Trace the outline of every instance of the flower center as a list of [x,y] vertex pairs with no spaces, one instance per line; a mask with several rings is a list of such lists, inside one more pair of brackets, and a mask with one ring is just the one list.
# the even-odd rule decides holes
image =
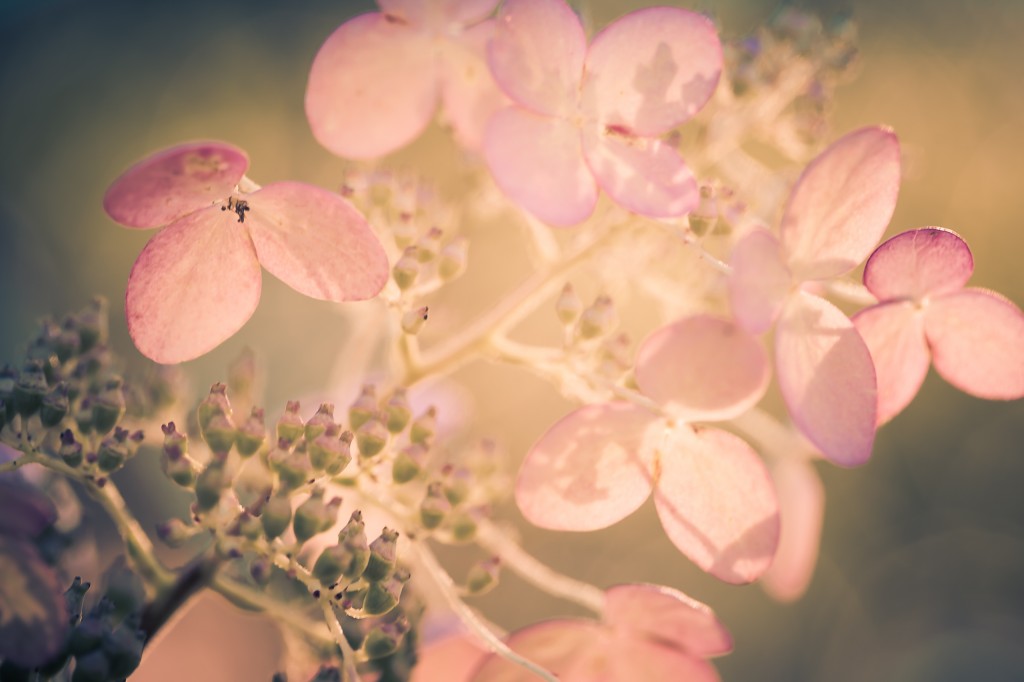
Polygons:
[[239,223],[244,223],[245,217],[245,213],[250,210],[250,208],[247,201],[233,197],[229,197],[226,205],[221,206],[221,211],[232,211],[237,214]]

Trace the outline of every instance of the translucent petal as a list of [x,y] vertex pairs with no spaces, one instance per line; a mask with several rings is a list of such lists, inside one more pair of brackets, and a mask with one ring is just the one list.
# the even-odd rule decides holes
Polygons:
[[612,23],[595,37],[587,54],[583,91],[584,113],[602,124],[620,126],[641,136],[661,135],[692,117],[704,106],[716,88],[722,68],[722,50],[715,27],[707,17],[687,10],[665,7],[654,7],[633,12]]
[[875,250],[866,263],[864,273],[864,285],[881,301],[904,298],[921,299],[929,295],[939,295],[959,290],[966,284],[973,272],[973,257],[966,243],[954,232],[941,228],[930,227],[904,232],[886,241]]
[[649,412],[624,402],[580,407],[552,426],[530,449],[520,470],[516,487],[516,500],[523,515],[534,524],[548,529],[583,531],[604,528],[626,517],[638,508],[651,493],[652,450],[663,431],[662,422]]
[[464,147],[475,151],[481,147],[487,122],[494,113],[508,104],[508,100],[494,82],[485,59],[485,46],[493,32],[495,22],[486,21],[461,34],[458,41],[447,41],[442,50],[439,64],[444,117],[452,126],[459,141]]
[[934,366],[940,375],[957,388],[977,397],[989,399],[1010,400],[1024,398],[1024,314],[1016,305],[995,292],[972,288],[934,299],[925,311],[925,332],[932,350]]
[[384,14],[374,13],[359,16],[343,24],[331,34],[316,55],[310,72],[305,99],[306,114],[314,136],[320,144],[336,155],[361,159],[379,157],[400,148],[420,135],[432,118],[437,103],[438,81],[433,47],[428,36],[405,24],[389,21]]
[[[514,632],[507,639],[507,644],[516,652],[552,672],[565,682],[584,682],[595,678],[581,677],[576,671],[582,667],[586,672],[585,664],[594,649],[600,650],[600,643],[607,638],[600,623],[579,619],[562,619],[541,622]],[[472,678],[473,682],[532,682],[538,678],[531,672],[492,653]]]
[[411,682],[435,682],[442,680],[453,682],[467,682],[472,679],[471,675],[478,667],[487,655],[487,651],[476,644],[474,639],[471,635],[459,634],[427,645],[418,652],[418,659],[411,676]]
[[896,135],[885,127],[868,127],[847,134],[829,147],[807,166],[790,196],[782,221],[781,238],[792,271],[801,280],[825,279],[848,272],[865,259],[884,233],[895,208],[900,180],[900,150]]
[[586,39],[579,19],[563,0],[507,0],[498,16],[498,26],[488,49],[488,61],[497,83],[506,94],[519,104],[536,113],[552,115],[557,114],[569,115],[575,110],[586,51]]
[[[572,677],[573,682],[635,682],[639,680],[652,681],[718,682],[720,678],[714,666],[706,661],[654,640],[627,638],[610,641],[605,649],[593,652],[590,664]],[[604,661],[607,669],[599,667]]]
[[451,25],[457,26],[474,23],[485,18],[493,12],[500,0],[376,0],[382,11],[394,17],[419,26],[435,26],[440,29],[444,29]]
[[811,462],[795,457],[777,459],[770,468],[777,489],[780,506],[780,539],[779,546],[771,566],[761,578],[761,585],[769,595],[780,601],[787,602],[797,599],[803,595],[812,577],[818,556],[825,501],[823,485]]
[[638,349],[636,363],[636,382],[644,393],[669,408],[682,419],[692,421],[713,421],[729,419],[743,413],[758,402],[766,390],[770,375],[766,353],[759,342],[731,322],[708,315],[695,315],[662,327],[649,336]]
[[899,413],[913,400],[925,378],[931,359],[924,331],[924,316],[920,308],[908,301],[893,301],[873,306],[861,311],[853,317],[853,321],[869,350],[875,367],[878,395],[878,425],[885,423]]
[[104,208],[113,220],[128,227],[149,228],[163,226],[180,217],[228,197],[244,174],[250,163],[244,151],[226,143],[205,141],[183,144],[154,153],[127,169],[108,189],[103,200]]
[[736,244],[731,255],[730,262],[733,270],[728,281],[730,300],[733,314],[740,325],[752,334],[759,334],[768,330],[777,317],[794,283],[791,273],[785,263],[781,245],[771,233],[765,230],[755,230],[746,235]]
[[0,535],[0,575],[4,581],[0,594],[0,658],[20,667],[31,669],[46,663],[65,650],[68,634],[68,611],[63,593],[64,578],[58,576],[56,569],[47,563],[31,540],[25,537]]
[[222,211],[217,207],[211,207],[188,215],[176,221],[150,239],[132,268],[126,291],[126,311],[128,330],[139,351],[154,361],[167,364],[183,362],[205,354],[237,332],[251,316],[259,301],[261,286],[261,271],[246,225],[238,222],[235,214]]
[[282,182],[271,184],[247,196],[250,209],[246,214],[245,225],[249,228],[259,261],[268,271],[299,292],[314,298],[339,302],[370,299],[378,294],[389,277],[389,264],[382,245],[361,214],[342,197],[324,189],[298,182]]
[[547,223],[558,226],[575,225],[590,216],[596,204],[597,190],[593,177],[583,158],[579,130],[561,119],[539,116],[517,107],[509,107],[493,115],[485,133],[484,153],[487,164],[497,184],[512,200]]
[[585,133],[583,147],[586,160],[598,183],[616,203],[633,212],[653,217],[671,217],[683,215],[695,208],[699,198],[695,179],[678,152],[669,145],[658,139],[638,137],[611,130]]
[[704,570],[724,581],[732,583],[747,583],[756,579],[768,568],[777,547],[779,529],[778,502],[769,474],[762,461],[746,442],[734,435],[720,430],[682,425],[673,430],[671,438],[661,450],[660,471],[654,493],[656,508],[668,537],[678,549]]
[[848,318],[835,306],[819,297],[801,292],[789,298],[776,327],[775,343],[776,369],[780,388],[790,414],[798,427],[829,460],[842,466],[854,466],[865,463],[870,456],[875,434],[877,399],[875,372],[868,348]]
[[703,658],[728,653],[733,647],[732,637],[708,606],[691,598],[680,591],[660,585],[640,584],[625,584],[612,587],[607,591],[603,620],[609,628],[620,630],[638,638],[646,638],[676,647],[681,651]]

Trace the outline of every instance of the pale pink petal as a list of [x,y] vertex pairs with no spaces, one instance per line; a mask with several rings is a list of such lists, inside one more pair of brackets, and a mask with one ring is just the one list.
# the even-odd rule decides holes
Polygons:
[[324,189],[298,182],[280,182],[271,184],[247,196],[250,209],[244,222],[249,228],[259,261],[268,271],[302,294],[318,299],[341,302],[368,299],[377,295],[389,277],[389,264],[382,245],[361,214],[342,197]]
[[498,26],[488,48],[488,62],[497,83],[510,98],[533,112],[551,115],[557,114],[568,115],[575,110],[586,51],[586,38],[578,18],[563,0],[507,0],[498,16]]
[[234,213],[222,211],[219,207],[210,207],[181,218],[158,233],[149,241],[132,268],[126,291],[126,311],[128,331],[140,352],[154,361],[167,364],[178,363],[203,355],[236,333],[252,315],[259,301],[261,286],[261,271],[246,225],[239,222]]
[[912,401],[926,377],[931,358],[924,331],[924,312],[914,303],[907,301],[893,301],[873,306],[861,311],[853,317],[854,324],[869,349],[875,367],[878,395],[878,409],[877,420],[879,425],[885,423],[899,413]]
[[717,86],[722,67],[722,50],[714,25],[703,15],[677,8],[653,7],[632,12],[611,24],[595,37],[586,57],[583,97],[584,113],[602,125],[619,126],[642,137],[661,135],[692,117],[705,105]]
[[597,187],[583,157],[579,131],[564,120],[536,115],[517,107],[510,107],[495,113],[487,127],[484,140],[484,153],[487,164],[497,184],[511,199],[542,220],[556,226],[576,225],[591,215],[597,202]]
[[771,473],[777,489],[780,506],[781,529],[779,546],[771,566],[761,578],[760,584],[768,594],[779,601],[788,602],[797,599],[803,595],[812,578],[818,555],[824,511],[824,487],[811,462],[797,457],[785,457],[773,463]]
[[768,568],[777,547],[779,529],[778,502],[769,474],[762,461],[745,441],[722,430],[679,425],[660,452],[660,472],[654,491],[656,508],[668,537],[678,549],[704,570],[726,582],[745,583],[753,581]]
[[875,250],[866,263],[863,278],[866,287],[881,301],[909,298],[919,300],[929,295],[935,296],[959,290],[965,285],[973,272],[973,257],[966,243],[955,233],[943,228],[930,227],[904,232],[886,241]]
[[758,229],[744,236],[734,247],[730,260],[732,271],[728,283],[732,311],[739,324],[750,333],[759,334],[768,330],[778,316],[787,297],[794,285],[792,276],[785,263],[781,245],[771,232]]
[[463,634],[458,634],[427,645],[418,652],[418,659],[411,676],[411,682],[437,682],[441,680],[448,682],[469,682],[472,678],[472,674],[479,666],[487,655],[487,650],[476,644],[474,636]]
[[583,148],[586,160],[598,183],[613,200],[624,208],[639,214],[654,217],[673,217],[683,215],[695,208],[699,198],[695,179],[678,152],[660,139],[638,137],[613,129],[588,131],[583,138]]
[[475,23],[489,16],[498,4],[499,0],[376,0],[383,12],[396,19],[420,26],[429,26],[444,30],[450,27]]
[[464,147],[475,151],[481,147],[486,126],[491,116],[510,102],[493,81],[485,57],[485,46],[493,32],[495,22],[486,21],[461,34],[458,41],[447,41],[442,50],[439,65],[444,116],[454,129],[456,136]]
[[652,488],[652,451],[664,428],[660,420],[650,413],[628,403],[610,403],[579,408],[555,424],[531,447],[520,470],[516,487],[516,500],[523,515],[534,524],[548,529],[583,531],[607,527],[631,514],[646,500]]
[[320,144],[336,155],[361,159],[379,157],[400,148],[420,135],[429,123],[436,108],[438,84],[434,50],[429,37],[406,24],[389,21],[381,12],[358,16],[343,24],[328,38],[315,57],[309,77],[305,100],[306,114],[314,136]]
[[108,188],[103,201],[104,208],[113,220],[125,226],[143,228],[163,226],[186,214],[228,198],[249,166],[248,156],[241,149],[222,142],[193,142],[172,147],[150,155],[127,170]]
[[[580,668],[585,675],[588,668],[587,664],[595,652],[601,652],[600,643],[608,638],[599,623],[580,619],[562,619],[541,622],[512,633],[507,639],[507,643],[514,651],[555,674],[564,682],[585,682],[596,678],[580,676]],[[472,677],[473,682],[533,682],[538,679],[533,673],[496,655],[491,654]]]
[[635,637],[653,640],[670,645],[697,657],[704,658],[728,653],[733,647],[732,637],[708,606],[691,598],[680,591],[665,586],[646,584],[624,584],[607,589],[603,619],[607,627],[627,633]]
[[987,399],[1010,400],[1024,398],[1024,313],[1013,303],[995,292],[972,288],[934,299],[925,309],[925,332],[932,350],[934,366],[940,375],[955,387],[974,396]]
[[604,648],[591,652],[591,657],[586,666],[581,666],[570,679],[574,682],[637,682],[641,680],[652,682],[719,682],[720,678],[714,666],[705,660],[690,655],[658,641],[632,638],[621,638],[608,641]]
[[876,379],[870,352],[850,320],[834,305],[819,297],[802,292],[789,298],[776,327],[775,344],[776,370],[782,395],[795,424],[829,460],[842,466],[855,466],[865,463],[870,456],[875,434],[877,407]]
[[800,280],[827,279],[847,272],[865,260],[884,232],[895,209],[900,179],[900,150],[896,135],[886,127],[867,127],[845,135],[813,160],[804,171],[790,196],[782,221],[781,238],[792,271]]
[[636,382],[643,392],[668,408],[681,419],[692,421],[719,421],[738,416],[757,403],[767,388],[770,372],[766,354],[760,343],[730,321],[703,314],[685,318],[656,330],[639,346],[636,362]]

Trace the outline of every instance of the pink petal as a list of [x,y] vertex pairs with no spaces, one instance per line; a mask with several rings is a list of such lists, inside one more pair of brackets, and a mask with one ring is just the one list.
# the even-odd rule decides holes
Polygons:
[[726,582],[745,583],[753,581],[768,568],[777,546],[779,529],[778,504],[772,482],[762,461],[746,442],[736,436],[721,430],[680,425],[673,431],[670,442],[660,453],[660,472],[654,494],[657,511],[668,537],[678,549],[704,570]]
[[767,331],[778,316],[787,297],[794,285],[792,276],[785,263],[781,245],[769,231],[757,229],[744,236],[734,247],[730,260],[733,269],[728,282],[731,307],[738,323],[751,334],[759,334]]
[[[506,642],[514,651],[549,670],[565,682],[583,682],[596,679],[585,674],[592,668],[587,663],[601,651],[600,643],[608,639],[601,625],[595,622],[581,619],[561,619],[537,623],[512,633]],[[491,654],[472,678],[473,682],[533,682],[538,679],[533,673],[496,655]]]
[[803,595],[812,577],[818,555],[824,511],[825,498],[823,485],[811,462],[795,457],[786,457],[776,461],[770,469],[778,492],[781,527],[779,547],[771,566],[761,579],[761,585],[770,596],[782,602],[793,601]]
[[542,220],[553,225],[566,226],[577,224],[591,215],[597,202],[597,187],[580,150],[580,132],[564,120],[539,116],[517,107],[510,107],[495,113],[485,131],[484,146],[485,159],[496,182],[506,195]]
[[704,660],[679,651],[658,641],[630,638],[622,638],[608,642],[603,649],[591,652],[591,660],[571,677],[572,682],[636,682],[641,680],[653,682],[719,682],[720,678],[714,666]]
[[320,144],[336,155],[361,159],[378,157],[398,149],[419,136],[429,123],[436,108],[438,85],[434,51],[429,37],[406,24],[389,21],[384,14],[374,13],[359,16],[343,24],[333,32],[317,53],[310,72],[305,99],[306,114],[314,136]]
[[940,375],[955,387],[977,397],[1000,400],[1012,400],[1024,397],[1024,313],[1013,303],[995,292],[972,288],[934,299],[925,309],[925,332],[932,350],[934,366]]
[[881,301],[906,298],[919,300],[929,295],[935,296],[959,290],[965,285],[973,272],[973,257],[966,243],[954,232],[941,228],[930,227],[904,232],[886,241],[873,252],[865,265],[864,276],[865,286]]
[[378,0],[378,4],[383,12],[406,22],[422,26],[430,26],[445,30],[452,26],[457,26],[475,23],[489,16],[498,4],[499,0]]
[[472,674],[487,656],[487,651],[476,644],[473,636],[460,634],[429,644],[418,652],[418,659],[411,676],[411,682],[436,682],[440,680],[451,682],[469,682],[472,678]]
[[798,181],[788,201],[782,222],[781,237],[792,270],[801,280],[826,279],[848,272],[864,260],[884,233],[895,208],[900,180],[900,151],[897,137],[891,130],[881,127],[867,127],[848,134],[833,144],[809,164]]
[[671,217],[683,215],[695,208],[698,202],[698,192],[696,182],[691,172],[676,150],[661,140],[634,136],[615,130],[589,131],[583,137],[585,158],[598,183],[613,200],[624,208],[639,214],[654,217]]
[[733,647],[732,637],[708,606],[693,599],[679,591],[665,586],[645,584],[626,584],[613,587],[607,591],[603,620],[609,628],[626,632],[637,638],[645,638],[673,646],[684,652],[703,658],[728,653]]
[[157,362],[168,364],[183,362],[205,354],[237,332],[251,316],[259,301],[261,286],[261,270],[245,224],[239,223],[235,214],[210,207],[181,218],[158,233],[149,241],[132,268],[126,291],[126,310],[128,330],[140,353]]
[[867,308],[854,315],[853,322],[869,350],[875,367],[878,395],[878,425],[885,423],[899,413],[913,400],[925,378],[931,359],[924,331],[924,316],[918,305],[905,301],[892,301]]
[[439,64],[444,115],[453,128],[462,146],[474,151],[482,147],[484,131],[491,116],[509,103],[492,78],[485,57],[485,46],[493,32],[496,23],[487,20],[460,35],[458,41],[448,41],[444,46]]
[[488,47],[488,62],[497,83],[508,96],[527,109],[540,114],[572,114],[576,106],[586,51],[586,38],[578,18],[563,0],[507,0],[498,16],[498,25],[493,39]]
[[776,327],[775,344],[776,367],[780,388],[791,416],[798,427],[829,460],[842,466],[856,466],[865,463],[870,456],[875,433],[877,400],[875,372],[869,350],[849,319],[835,306],[819,297],[801,292],[788,300]]
[[714,25],[707,17],[687,10],[665,7],[654,7],[633,12],[612,23],[595,37],[586,58],[583,97],[585,112],[602,125],[620,126],[640,136],[661,135],[692,117],[704,106],[716,88],[722,68],[722,50]]
[[194,142],[171,147],[150,155],[125,171],[108,189],[103,200],[104,208],[113,220],[128,227],[149,228],[163,226],[184,215],[227,198],[233,191],[249,166],[248,156],[241,149],[222,142]]
[[296,182],[280,182],[271,184],[247,196],[250,208],[245,223],[249,228],[259,261],[268,271],[299,292],[313,298],[340,302],[369,299],[377,295],[389,277],[389,263],[381,244],[360,213],[339,195],[314,186]]
[[583,531],[607,527],[633,513],[650,495],[653,445],[663,432],[662,422],[646,411],[627,403],[610,403],[579,408],[552,426],[530,449],[520,470],[516,487],[516,500],[523,515],[534,524],[547,529]]
[[656,330],[638,349],[636,364],[636,382],[643,392],[668,408],[682,419],[690,421],[715,421],[729,419],[743,413],[758,402],[767,388],[770,373],[766,354],[760,343],[731,322],[708,315],[694,315]]

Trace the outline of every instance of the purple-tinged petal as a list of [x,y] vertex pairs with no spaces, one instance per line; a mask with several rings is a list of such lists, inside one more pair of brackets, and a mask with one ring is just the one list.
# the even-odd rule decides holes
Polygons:
[[722,430],[679,425],[659,452],[659,474],[654,492],[656,508],[668,537],[678,549],[704,570],[724,581],[737,584],[752,582],[767,569],[776,550],[779,532],[778,500],[768,472],[760,458],[745,441]]
[[488,47],[488,62],[499,87],[515,102],[536,113],[550,115],[571,115],[576,107],[586,51],[586,38],[578,18],[563,0],[508,0],[499,13],[494,36]]
[[722,68],[722,50],[714,25],[707,17],[683,9],[664,7],[653,7],[632,12],[612,23],[595,37],[586,57],[583,96],[584,115],[603,125],[619,126],[642,137],[661,135],[692,117],[704,106],[716,88]]
[[959,290],[967,283],[974,269],[973,257],[967,245],[959,235],[945,228],[929,227],[904,232],[886,241],[875,250],[866,263],[863,278],[866,287],[881,301],[900,299],[920,300],[927,296],[937,296]]
[[646,584],[624,584],[607,589],[603,619],[607,627],[639,638],[643,638],[669,645],[694,656],[704,658],[728,653],[733,647],[732,637],[710,608],[679,591],[665,586]]
[[780,506],[780,539],[779,546],[772,564],[762,577],[760,583],[765,591],[776,600],[784,602],[794,601],[803,595],[811,580],[818,557],[825,502],[824,487],[811,462],[797,457],[788,457],[774,462],[770,469],[777,489]]
[[379,157],[398,149],[419,136],[429,123],[436,108],[438,92],[438,80],[434,50],[429,37],[406,24],[390,21],[381,12],[359,16],[344,23],[328,38],[315,57],[309,77],[305,99],[306,114],[314,136],[320,144],[336,155],[361,159]]
[[1012,400],[1024,397],[1024,313],[1012,302],[994,292],[982,289],[971,288],[931,300],[925,311],[925,333],[932,350],[934,366],[940,375],[957,388],[976,397],[998,400]]
[[251,316],[259,301],[261,286],[261,271],[248,231],[233,213],[210,207],[183,217],[155,235],[147,244],[132,268],[126,292],[126,310],[128,330],[140,353],[157,362],[168,364],[183,362],[205,354],[237,332]]
[[418,652],[416,665],[412,671],[411,682],[437,682],[441,680],[448,682],[469,682],[473,679],[472,674],[481,664],[488,653],[486,649],[477,644],[473,635],[457,634],[433,643],[429,643]]
[[496,24],[490,20],[477,25],[460,35],[458,41],[448,41],[443,48],[439,64],[444,117],[451,124],[458,139],[463,146],[476,152],[482,145],[486,125],[495,112],[508,105],[509,101],[497,86],[491,75],[485,59],[485,46]]
[[103,200],[104,209],[113,220],[128,227],[147,228],[163,226],[182,216],[227,198],[233,191],[249,166],[248,156],[241,149],[222,142],[204,141],[179,145],[156,152],[127,169],[108,189]]
[[[51,499],[39,490],[33,487],[0,480],[0,535],[34,538],[58,521],[58,512]],[[15,452],[15,456],[21,456],[21,452]]]
[[581,531],[596,530],[612,525],[635,511],[649,496],[652,484],[652,459],[654,448],[664,432],[663,422],[647,411],[626,403],[610,403],[579,408],[556,423],[532,446],[523,463],[516,486],[516,500],[523,515],[533,524],[548,529]]
[[340,302],[369,299],[377,295],[386,283],[389,273],[389,265],[384,249],[362,215],[348,202],[337,194],[314,186],[296,182],[281,182],[268,185],[246,197],[250,208],[245,218],[260,263],[271,273],[302,294],[318,299]]
[[[507,639],[508,646],[521,655],[553,673],[564,682],[596,682],[597,678],[586,675],[591,668],[588,664],[603,651],[601,645],[609,639],[600,623],[581,619],[560,619],[540,622],[512,633]],[[535,674],[493,653],[484,662],[472,677],[473,682],[532,682],[537,679]]]
[[791,269],[799,280],[827,279],[852,270],[866,258],[882,236],[895,209],[900,181],[900,151],[897,137],[891,130],[881,127],[867,127],[845,135],[824,151],[807,166],[790,195],[782,221],[781,238]]
[[794,287],[793,277],[785,263],[781,245],[769,231],[757,229],[744,236],[735,246],[730,258],[732,269],[728,284],[732,311],[738,323],[751,334],[759,334],[767,331],[778,317],[786,298]]
[[820,297],[801,292],[789,298],[776,327],[775,344],[776,368],[780,389],[794,423],[831,462],[848,467],[863,464],[870,456],[875,434],[877,407],[876,378],[870,352],[850,320],[835,306]]
[[591,215],[597,202],[597,186],[583,156],[579,131],[566,121],[536,115],[517,107],[510,107],[495,113],[487,127],[484,140],[484,156],[495,182],[508,197],[543,221],[556,226],[574,226]]
[[583,137],[583,150],[588,165],[601,188],[620,206],[635,213],[652,217],[673,217],[686,214],[695,208],[699,199],[696,182],[691,172],[677,151],[661,140],[635,136],[612,129],[601,131],[588,131]]
[[766,354],[760,343],[730,321],[707,315],[695,315],[665,326],[652,333],[639,347],[636,363],[636,382],[644,393],[668,408],[679,418],[690,421],[719,421],[738,416],[757,403],[764,394],[771,376]]
[[31,669],[44,664],[61,652],[66,644],[68,625],[67,607],[60,581],[54,568],[45,562],[34,545],[25,538],[0,535],[0,576],[3,582],[0,599],[0,658],[18,666]]
[[870,352],[875,367],[878,397],[878,408],[877,421],[879,425],[886,423],[900,412],[912,401],[926,377],[931,358],[925,335],[925,317],[921,308],[911,302],[898,300],[872,306],[857,313],[852,320]]

